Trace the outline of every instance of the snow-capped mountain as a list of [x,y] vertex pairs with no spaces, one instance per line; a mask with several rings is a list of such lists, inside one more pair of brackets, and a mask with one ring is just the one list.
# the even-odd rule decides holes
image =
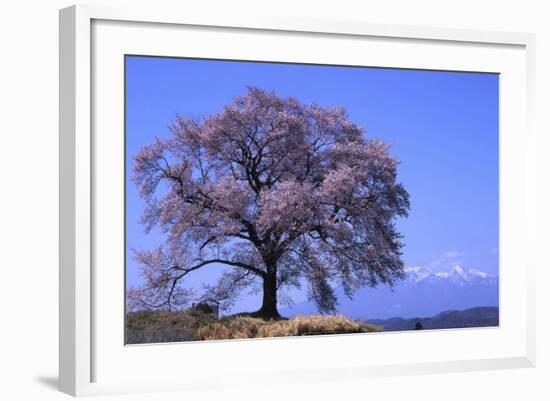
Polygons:
[[474,269],[465,270],[461,265],[455,265],[450,271],[433,273],[429,268],[413,267],[405,267],[406,279],[404,280],[410,284],[425,282],[433,284],[442,281],[446,280],[460,286],[464,286],[476,284],[485,285],[496,285],[499,277]]
[[[338,312],[355,319],[387,319],[393,317],[425,317],[432,316],[447,310],[461,310],[474,307],[499,305],[498,277],[475,269],[466,269],[458,265],[445,272],[434,272],[430,269],[418,267],[405,267],[406,277],[395,285],[393,289],[386,286],[380,286],[376,288],[365,287],[357,291],[352,300],[347,298],[341,289],[337,290],[338,302]],[[317,312],[315,305],[311,302],[306,301],[280,311],[286,316],[294,316],[298,314],[308,314]]]

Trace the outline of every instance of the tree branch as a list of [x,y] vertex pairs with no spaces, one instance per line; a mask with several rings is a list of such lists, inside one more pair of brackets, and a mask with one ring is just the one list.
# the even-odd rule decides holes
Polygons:
[[235,267],[239,267],[252,272],[262,277],[265,276],[265,272],[251,265],[242,262],[225,260],[216,258],[217,259],[211,259],[204,261],[202,261],[198,264],[194,266],[189,268],[185,268],[174,266],[175,269],[184,272],[177,277],[178,280],[191,272],[199,269],[205,266],[210,264],[217,263],[223,264]]

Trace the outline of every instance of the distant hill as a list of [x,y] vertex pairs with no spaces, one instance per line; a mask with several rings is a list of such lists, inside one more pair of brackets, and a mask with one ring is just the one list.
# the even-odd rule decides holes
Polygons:
[[446,311],[438,314],[432,317],[403,319],[404,318],[393,318],[384,320],[378,319],[370,319],[369,323],[378,325],[383,327],[383,331],[393,331],[414,330],[418,323],[420,322],[422,329],[429,329],[461,328],[472,327],[486,327],[499,325],[499,308],[495,307],[477,307],[459,311]]
[[[473,269],[466,269],[457,265],[447,272],[433,272],[429,269],[416,267],[409,267],[405,268],[406,278],[396,283],[393,290],[386,286],[380,286],[376,288],[365,287],[358,290],[352,299],[346,298],[341,287],[336,291],[339,303],[337,307],[337,312],[353,319],[371,321],[375,319],[387,319],[398,316],[404,318],[412,318],[418,316],[433,316],[444,310],[463,310],[479,306],[498,307],[499,299],[498,276],[493,275]],[[311,314],[319,313],[314,303],[309,301],[294,304],[291,308],[281,308],[281,312],[284,316],[291,317],[301,314]]]

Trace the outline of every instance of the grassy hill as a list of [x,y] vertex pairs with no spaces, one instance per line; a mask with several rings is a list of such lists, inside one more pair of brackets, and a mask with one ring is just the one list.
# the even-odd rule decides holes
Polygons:
[[298,316],[291,319],[273,320],[268,321],[243,315],[237,315],[225,317],[218,319],[209,314],[194,313],[188,310],[179,312],[153,311],[128,313],[127,317],[125,339],[127,344],[131,344],[230,339],[282,337],[293,336],[360,333],[380,331],[379,327],[374,325],[349,319],[342,316],[322,316],[318,315]]
[[372,320],[367,323],[340,316],[302,315],[289,319],[273,320],[267,321],[242,314],[218,318],[208,313],[202,313],[192,309],[177,312],[155,311],[132,312],[127,314],[125,340],[127,344],[134,344],[210,340],[262,338],[295,336],[360,333],[380,331],[394,331],[415,330],[416,325],[426,329],[437,329],[499,326],[499,310],[495,307],[476,307],[460,311],[446,311],[431,317],[404,319],[399,317],[383,320]]

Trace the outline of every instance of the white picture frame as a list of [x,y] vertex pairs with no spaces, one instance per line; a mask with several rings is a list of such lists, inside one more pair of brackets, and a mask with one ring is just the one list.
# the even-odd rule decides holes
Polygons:
[[[186,15],[184,10],[168,10],[153,8],[114,8],[106,6],[79,5],[60,10],[60,390],[74,396],[174,389],[192,389],[243,384],[232,376],[229,365],[208,373],[199,366],[187,373],[185,379],[161,374],[131,379],[132,366],[142,359],[146,365],[182,352],[194,359],[222,354],[225,359],[238,358],[244,360],[237,369],[249,369],[257,381],[269,382],[274,374],[281,381],[334,379],[342,377],[357,378],[418,373],[460,371],[535,366],[535,258],[530,250],[535,242],[535,134],[532,128],[534,73],[534,36],[529,34],[404,26],[377,25],[354,21],[327,21],[250,17],[237,20],[215,15]],[[215,30],[218,38],[231,32],[243,38],[262,33],[264,42],[278,43],[278,35],[328,42],[332,39],[386,41],[384,47],[405,40],[408,46],[426,46],[425,55],[433,54],[435,45],[441,53],[441,61],[421,60],[422,51],[412,67],[439,69],[468,69],[453,60],[453,53],[476,51],[481,64],[484,57],[489,59],[483,70],[503,73],[511,77],[502,95],[501,110],[506,111],[503,132],[510,134],[501,138],[502,161],[501,216],[501,260],[506,265],[522,260],[521,272],[509,269],[505,271],[501,301],[508,305],[509,318],[520,320],[516,328],[504,325],[497,329],[471,330],[422,333],[374,334],[377,349],[385,343],[408,348],[452,340],[470,344],[477,341],[496,344],[492,350],[475,349],[468,353],[458,344],[455,352],[464,352],[464,359],[443,354],[422,360],[413,354],[404,353],[402,358],[383,358],[367,362],[351,357],[336,357],[346,342],[364,346],[366,337],[361,335],[318,339],[278,339],[135,347],[128,353],[121,341],[112,341],[109,329],[99,331],[96,326],[120,325],[122,314],[109,316],[98,296],[110,300],[117,297],[121,303],[120,282],[96,271],[106,254],[96,252],[98,230],[102,229],[103,207],[96,194],[108,190],[98,178],[110,161],[116,162],[119,149],[102,140],[97,142],[94,133],[104,120],[111,124],[117,117],[107,117],[94,102],[94,96],[103,96],[100,88],[94,87],[93,76],[110,67],[101,51],[119,55],[137,47],[125,44],[139,37],[141,29],[155,27],[146,38],[139,41],[139,52],[154,52],[155,40],[187,27],[204,31]],[[286,369],[281,359],[272,370],[259,366],[250,369],[246,364],[261,356],[282,354],[286,349],[292,354],[312,358],[310,363],[294,360],[292,369]],[[330,350],[327,363],[315,360],[315,349]],[[382,65],[400,67],[402,62],[388,56]],[[215,44],[204,38],[203,45],[214,50]],[[489,49],[495,49],[495,57],[482,56]],[[108,72],[98,79],[111,83]],[[108,365],[114,366],[108,374],[100,371]],[[515,231],[522,231],[523,237],[516,242]],[[510,296],[519,299],[513,304],[507,302]],[[451,52],[445,53],[445,46],[454,46]],[[512,88],[518,98],[511,100]],[[172,52],[169,45],[161,53]],[[516,243],[512,250],[504,245]],[[289,46],[288,58],[294,57]],[[124,207],[114,201],[119,211]]]

